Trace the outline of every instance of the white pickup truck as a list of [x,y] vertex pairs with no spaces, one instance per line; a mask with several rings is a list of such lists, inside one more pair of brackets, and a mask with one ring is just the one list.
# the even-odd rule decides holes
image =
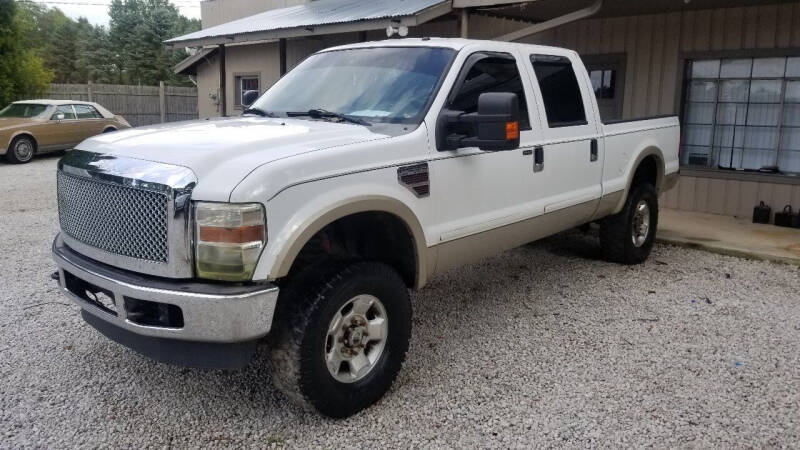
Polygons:
[[675,184],[678,170],[679,125],[676,117],[602,123],[589,77],[576,52],[558,48],[486,41],[425,38],[354,44],[328,49],[309,57],[250,104],[241,117],[204,120],[131,129],[87,139],[60,160],[57,175],[60,232],[52,246],[60,287],[81,307],[84,320],[108,337],[159,361],[194,366],[232,368],[247,365],[259,339],[267,337],[275,384],[299,403],[333,417],[347,416],[374,403],[387,391],[401,367],[410,341],[412,309],[407,289],[420,289],[438,273],[573,227],[599,222],[601,247],[610,260],[628,265],[644,261],[651,250],[658,220],[658,195]]

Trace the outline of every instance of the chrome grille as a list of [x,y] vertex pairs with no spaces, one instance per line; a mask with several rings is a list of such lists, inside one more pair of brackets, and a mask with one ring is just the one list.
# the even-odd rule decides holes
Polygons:
[[59,171],[57,177],[59,219],[62,232],[83,243],[110,253],[157,263],[167,263],[169,255],[168,230],[168,195],[164,192],[150,190],[126,186],[69,175]]

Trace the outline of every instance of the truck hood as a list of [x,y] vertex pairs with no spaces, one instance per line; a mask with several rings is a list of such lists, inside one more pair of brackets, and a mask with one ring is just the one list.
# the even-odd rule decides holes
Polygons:
[[104,134],[83,141],[76,149],[187,167],[194,172],[199,181],[192,197],[204,200],[227,201],[233,188],[246,176],[258,167],[274,161],[310,152],[373,140],[384,139],[390,136],[370,131],[369,127],[353,124],[285,118],[248,117],[202,120],[141,127]]

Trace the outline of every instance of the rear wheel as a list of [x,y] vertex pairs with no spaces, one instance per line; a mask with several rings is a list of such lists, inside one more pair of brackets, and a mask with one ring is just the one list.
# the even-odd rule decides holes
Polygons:
[[637,264],[645,261],[651,252],[657,230],[658,216],[658,198],[654,187],[648,183],[643,183],[633,187],[630,192],[622,211],[603,220],[600,225],[600,244],[605,256],[612,261],[625,264]]
[[18,164],[27,163],[33,158],[36,147],[35,142],[29,136],[19,136],[14,139],[8,149],[6,155],[7,160],[12,163]]
[[309,268],[289,283],[279,299],[282,308],[277,319],[270,351],[270,362],[275,383],[287,395],[301,405],[318,411],[332,417],[347,417],[375,403],[388,390],[401,368],[409,343],[411,328],[411,307],[406,287],[398,273],[387,265],[370,262],[331,265],[324,269]]

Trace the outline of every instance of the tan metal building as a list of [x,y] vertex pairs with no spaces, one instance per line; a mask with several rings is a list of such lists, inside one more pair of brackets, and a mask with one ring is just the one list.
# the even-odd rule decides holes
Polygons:
[[387,38],[387,27],[408,28],[409,36],[454,37],[509,40],[566,47],[578,51],[589,68],[604,119],[670,114],[679,114],[683,128],[681,177],[678,187],[666,193],[661,203],[670,208],[749,217],[754,205],[762,200],[780,210],[787,204],[800,209],[800,1],[752,0],[559,0],[512,1],[490,0],[208,0],[201,2],[203,30],[168,41],[168,45],[198,48],[198,52],[176,67],[177,71],[196,75],[200,117],[239,114],[242,91],[253,89],[265,90],[287,70],[316,50],[339,44]]

